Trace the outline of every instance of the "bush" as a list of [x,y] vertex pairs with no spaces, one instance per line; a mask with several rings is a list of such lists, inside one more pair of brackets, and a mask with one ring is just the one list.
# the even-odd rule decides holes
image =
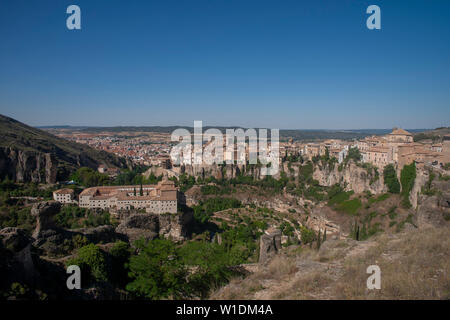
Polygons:
[[301,226],[300,230],[301,234],[301,242],[304,244],[306,244],[314,242],[316,238],[316,235],[314,231],[304,226]]

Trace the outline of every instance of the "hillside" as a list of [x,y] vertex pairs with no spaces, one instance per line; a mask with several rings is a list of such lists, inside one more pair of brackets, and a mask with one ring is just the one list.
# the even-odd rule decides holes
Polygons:
[[437,128],[433,130],[428,130],[414,134],[414,141],[416,142],[426,140],[430,140],[436,143],[442,142],[442,141],[446,135],[447,137],[450,133],[450,127],[440,127],[442,128]]
[[126,161],[104,151],[98,151],[88,146],[64,140],[42,130],[31,127],[11,118],[0,115],[0,136],[2,137],[0,141],[0,178],[3,179],[7,177],[20,182],[24,181],[43,182],[52,183],[59,180],[66,179],[69,174],[81,166],[87,166],[93,168],[97,168],[99,164],[105,164],[109,166],[120,167],[125,167]]
[[[218,290],[212,295],[211,299],[362,299],[449,299],[449,278],[447,274],[449,269],[448,250],[449,246],[448,225],[440,228],[408,229],[396,234],[381,234],[367,241],[356,241],[351,239],[331,240],[326,241],[319,250],[295,247],[288,248],[264,265],[260,265],[256,271],[246,278],[235,278],[226,286]],[[365,272],[369,265],[379,265],[381,272],[381,290],[368,290],[365,284],[369,275]]]

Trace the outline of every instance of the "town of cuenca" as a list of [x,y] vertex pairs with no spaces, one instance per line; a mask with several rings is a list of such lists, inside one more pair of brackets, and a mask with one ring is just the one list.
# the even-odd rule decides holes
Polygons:
[[[272,300],[450,300],[450,59],[450,26],[444,12],[450,12],[450,2],[416,1],[407,14],[400,1],[362,4],[327,0],[298,2],[202,1],[152,1],[129,4],[119,1],[106,10],[100,1],[77,1],[73,4],[7,2],[8,14],[0,10],[0,249],[0,300],[183,300],[170,313],[211,317],[225,311],[230,315],[280,312]],[[264,300],[263,304],[189,305],[196,300]]]

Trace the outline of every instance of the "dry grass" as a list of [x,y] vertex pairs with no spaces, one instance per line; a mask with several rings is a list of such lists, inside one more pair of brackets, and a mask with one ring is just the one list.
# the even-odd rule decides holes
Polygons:
[[270,262],[267,268],[269,273],[273,279],[280,279],[293,276],[297,271],[297,267],[294,259],[283,255],[276,255]]
[[[415,230],[394,235],[380,235],[368,242],[358,242],[346,240],[330,242],[318,251],[307,248],[291,250],[272,259],[269,264],[245,279],[235,279],[229,284],[214,294],[212,298],[229,299],[390,299],[450,299],[450,229],[446,227]],[[381,290],[368,290],[366,284],[369,275],[365,272],[369,265],[378,265],[381,270]]]
[[[365,255],[346,261],[344,274],[335,287],[334,293],[337,299],[450,299],[450,236],[448,228],[431,228],[405,233],[400,240],[387,241],[385,237],[381,237],[377,246],[368,250]],[[367,276],[366,267],[374,263],[381,268],[381,290],[367,290],[366,285]]]

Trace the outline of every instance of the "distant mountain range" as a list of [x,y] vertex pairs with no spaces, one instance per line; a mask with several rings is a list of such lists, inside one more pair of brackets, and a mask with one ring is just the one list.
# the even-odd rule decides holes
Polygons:
[[[373,135],[383,135],[391,132],[393,129],[351,129],[347,130],[311,129],[282,129],[280,132],[280,138],[283,139],[293,138],[295,140],[305,141],[325,139],[343,139],[347,140],[358,139]],[[193,127],[185,126],[125,126],[103,127],[73,126],[42,126],[41,129],[63,129],[76,131],[80,131],[88,133],[111,132],[146,132],[171,133],[175,130],[181,128],[187,129],[188,131],[193,132]],[[241,127],[218,127],[206,126],[202,128],[203,132],[211,128],[217,128],[223,132],[227,129],[235,129]],[[430,129],[406,129],[412,133],[427,131]]]
[[81,166],[86,166],[97,169],[98,165],[103,164],[114,167],[126,167],[126,160],[104,151],[98,151],[88,146],[72,142],[55,136],[43,130],[28,126],[18,121],[0,114],[0,179],[4,179],[7,177],[16,181],[28,181],[54,183],[54,182],[65,179],[74,171]]

